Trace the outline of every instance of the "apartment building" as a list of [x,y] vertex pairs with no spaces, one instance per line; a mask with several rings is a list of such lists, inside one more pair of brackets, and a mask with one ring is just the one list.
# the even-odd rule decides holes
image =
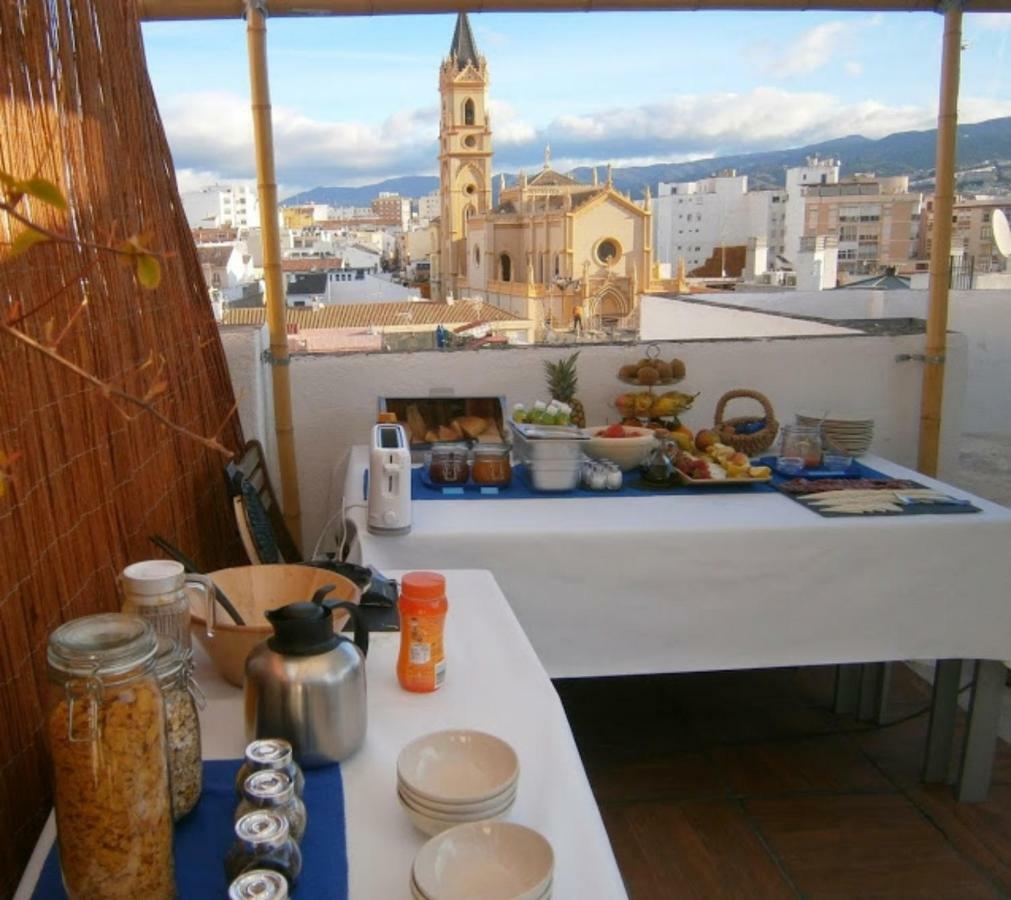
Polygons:
[[[1008,262],[997,250],[993,242],[992,218],[995,211],[1000,210],[1011,218],[1011,196],[995,197],[958,198],[953,208],[951,255],[963,257],[977,273],[1002,272],[1007,270]],[[929,260],[932,246],[931,235],[934,202],[932,197],[926,200],[922,221],[920,254],[924,260]]]
[[382,192],[371,203],[372,214],[378,219],[380,224],[389,225],[406,229],[410,221],[411,209],[411,202],[409,198],[403,197],[396,193]]
[[787,168],[785,175],[785,188],[787,196],[781,254],[792,263],[802,251],[801,242],[805,234],[805,212],[804,193],[807,187],[833,185],[839,182],[841,163],[836,159],[811,156],[806,159],[805,165]]
[[908,176],[876,177],[872,175],[856,175],[850,180],[808,186],[803,189],[804,209],[804,237],[835,236],[838,241],[838,269],[840,277],[874,274],[889,267],[909,270],[920,255],[920,229],[924,195],[909,191]]
[[418,222],[421,227],[426,227],[436,218],[440,215],[440,192],[436,190],[418,199]]
[[244,228],[254,227],[260,225],[258,196],[255,186],[240,184],[217,184],[195,191],[188,191],[181,194],[184,211],[190,228],[208,228],[215,229],[223,227]]
[[757,269],[764,271],[784,251],[786,192],[782,190],[748,191],[748,176],[738,174],[732,169],[695,182],[659,183],[657,198],[653,201],[654,245],[657,262],[675,266],[683,259],[688,271],[699,268],[722,247],[747,246],[750,239],[757,239],[768,259],[756,260]]

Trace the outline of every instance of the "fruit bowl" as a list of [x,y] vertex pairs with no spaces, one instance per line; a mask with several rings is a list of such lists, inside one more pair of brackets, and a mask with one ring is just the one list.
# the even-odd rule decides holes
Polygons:
[[608,459],[617,464],[622,471],[629,471],[640,465],[646,458],[656,441],[653,429],[644,427],[620,426],[626,436],[618,437],[608,437],[600,434],[616,426],[597,426],[584,429],[591,435],[591,439],[583,444],[582,448],[586,454],[595,459]]

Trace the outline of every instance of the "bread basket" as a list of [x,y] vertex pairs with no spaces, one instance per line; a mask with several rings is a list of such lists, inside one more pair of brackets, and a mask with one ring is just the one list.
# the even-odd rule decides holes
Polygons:
[[[727,392],[718,401],[714,415],[714,428],[722,442],[749,456],[755,456],[770,448],[780,428],[769,399],[761,392],[745,389],[736,389]],[[724,420],[724,414],[728,403],[733,399],[747,398],[757,401],[763,408],[764,416],[743,416]],[[737,433],[736,429],[740,426],[754,425],[764,421],[764,427],[752,433]]]

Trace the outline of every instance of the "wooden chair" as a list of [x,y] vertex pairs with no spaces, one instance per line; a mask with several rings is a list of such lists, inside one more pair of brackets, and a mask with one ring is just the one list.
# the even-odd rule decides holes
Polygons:
[[243,544],[252,563],[277,562],[303,562],[302,557],[287,528],[269,477],[262,446],[257,440],[251,440],[246,443],[240,452],[226,467],[226,476]]

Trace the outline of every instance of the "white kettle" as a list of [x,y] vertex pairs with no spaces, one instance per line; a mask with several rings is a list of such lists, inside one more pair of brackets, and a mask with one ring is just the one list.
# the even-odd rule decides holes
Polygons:
[[367,519],[369,532],[378,535],[406,534],[410,531],[412,522],[411,493],[411,453],[403,425],[380,423],[373,427],[371,444],[367,506],[368,512]]

